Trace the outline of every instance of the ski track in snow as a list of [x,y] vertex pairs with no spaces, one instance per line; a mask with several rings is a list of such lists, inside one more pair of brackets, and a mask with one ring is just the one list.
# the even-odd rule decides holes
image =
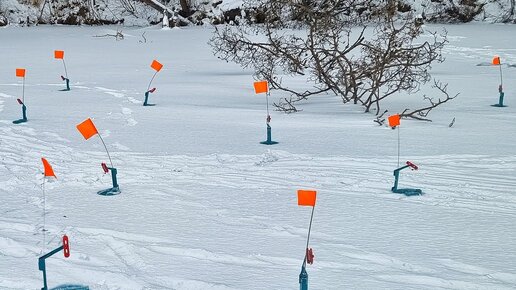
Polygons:
[[[424,190],[424,196],[408,198],[390,193],[388,189],[392,183],[392,164],[377,163],[372,169],[367,159],[343,157],[324,158],[270,150],[260,156],[226,155],[214,154],[200,157],[178,156],[157,156],[127,152],[112,154],[120,165],[120,178],[123,182],[121,199],[127,194],[124,189],[139,188],[141,184],[152,184],[155,189],[168,188],[169,180],[159,176],[172,176],[176,187],[216,187],[236,190],[259,191],[265,186],[288,192],[293,184],[323,188],[325,194],[357,196],[373,196],[381,200],[401,200],[405,202],[447,208],[451,207],[474,212],[495,212],[516,217],[516,197],[506,192],[516,181],[498,179],[506,168],[516,168],[516,157],[468,156],[419,157],[420,171],[402,175],[402,183],[408,186],[420,185]],[[262,255],[237,255],[200,248],[186,248],[164,239],[115,231],[70,227],[66,229],[77,241],[88,240],[88,244],[105,245],[100,254],[78,252],[81,259],[71,261],[95,277],[103,277],[109,272],[110,282],[101,281],[107,289],[115,289],[116,281],[126,279],[123,285],[130,287],[174,287],[178,282],[152,277],[156,267],[147,257],[155,255],[220,264],[258,269],[283,268],[299,269],[299,260],[287,257]],[[5,211],[0,220],[0,237],[32,235],[36,239],[41,225],[38,220],[36,228],[23,223],[13,223],[8,217],[22,216],[26,206],[41,212],[40,198],[34,196],[40,180],[34,176],[39,164],[34,164],[31,170],[34,174],[27,174],[27,166],[20,166],[37,157],[35,153],[50,148],[61,153],[53,158],[65,161],[59,163],[63,171],[72,172],[72,168],[82,168],[46,191],[52,192],[62,187],[82,191],[86,188],[101,188],[109,185],[109,179],[85,167],[87,156],[102,156],[103,152],[78,153],[66,144],[52,143],[39,139],[30,128],[16,129],[0,126],[6,141],[0,145],[4,155],[1,170],[11,178],[0,182],[1,188],[21,191],[17,212]],[[439,270],[431,267],[415,265],[386,254],[372,252],[349,245],[331,235],[320,234],[315,231],[314,236],[326,248],[330,248],[344,263],[320,259],[317,264],[318,269],[328,271],[350,270],[370,272],[376,279],[409,285],[453,289],[483,289],[496,286],[497,289],[510,289],[504,286],[516,282],[516,274],[501,273],[451,260],[435,261],[443,267],[470,277],[473,281],[446,279],[436,276]],[[307,230],[303,227],[271,225],[270,219],[258,216],[235,216],[217,206],[208,208],[200,197],[190,193],[149,189],[145,194],[160,199],[174,199],[174,204],[203,211],[209,216],[227,216],[219,222],[231,226],[250,226],[267,236],[304,238]],[[0,245],[5,246],[0,254],[13,258],[34,259],[42,242],[19,241],[9,238],[1,238]],[[489,160],[491,167],[480,174],[472,175],[480,168],[470,162],[474,160]],[[48,236],[52,236],[65,230],[50,224]],[[58,201],[50,195],[47,209],[50,213]],[[374,175],[378,181],[364,180],[365,175]],[[26,284],[19,283],[8,286],[15,288]],[[487,278],[478,282],[478,276]],[[53,244],[47,241],[47,249]],[[28,197],[36,202],[27,202]]]

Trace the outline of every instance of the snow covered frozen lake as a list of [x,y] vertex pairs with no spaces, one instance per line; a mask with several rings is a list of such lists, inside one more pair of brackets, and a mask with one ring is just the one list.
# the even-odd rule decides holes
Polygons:
[[[156,28],[123,28],[124,41],[93,36],[115,33],[118,27],[9,27],[0,29],[0,289],[39,289],[43,285],[36,259],[44,252],[57,247],[63,234],[70,236],[71,258],[65,259],[59,254],[47,260],[49,286],[70,283],[89,285],[91,289],[298,289],[298,277],[304,253],[310,209],[297,206],[296,189],[317,189],[318,195],[311,240],[316,262],[308,267],[310,289],[516,289],[516,67],[503,66],[507,108],[490,107],[498,101],[499,70],[494,66],[480,66],[499,54],[504,64],[516,64],[516,25],[467,24],[446,26],[450,42],[445,49],[446,62],[435,66],[434,76],[449,84],[449,91],[461,96],[428,115],[434,122],[401,120],[401,159],[420,165],[420,171],[402,171],[401,186],[422,188],[424,196],[407,197],[390,192],[397,163],[397,132],[373,123],[374,114],[364,114],[359,106],[343,105],[336,96],[319,96],[300,106],[301,112],[294,114],[272,113],[273,139],[281,143],[269,147],[258,143],[265,140],[265,98],[252,92],[253,72],[214,58],[207,43],[213,31],[204,27],[164,30]],[[112,179],[99,167],[107,158],[98,137],[85,141],[74,127],[89,116],[93,119],[112,154],[122,192],[119,196],[98,196],[96,191],[109,187]],[[43,205],[41,157],[46,157],[55,169],[58,181],[46,185],[46,240],[43,244]],[[14,73],[19,66],[27,69],[25,93],[29,122],[18,126],[11,123],[22,114],[16,100],[21,94],[21,82]],[[153,72],[149,66],[154,58],[165,65],[154,81],[157,91],[149,97],[155,107],[142,107],[143,96]],[[391,113],[422,104],[422,96],[400,96],[385,104]],[[62,92],[62,63],[52,57],[55,49],[64,50],[72,91]],[[272,90],[271,102],[283,96]],[[442,26],[429,25],[432,31]],[[454,127],[447,126],[455,118]]]

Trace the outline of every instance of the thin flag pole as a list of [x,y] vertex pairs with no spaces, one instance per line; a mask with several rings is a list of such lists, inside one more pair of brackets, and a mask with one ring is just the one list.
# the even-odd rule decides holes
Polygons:
[[315,204],[312,208],[312,211],[310,221],[308,233],[306,246],[305,251],[305,255],[303,263],[303,267],[307,266],[306,265],[307,259],[307,251],[309,244],[310,237],[312,224],[314,214],[315,206]]
[[267,91],[266,96],[266,102],[267,118],[267,122],[268,124],[269,110],[269,91]]
[[46,180],[44,175],[42,186],[43,194],[43,251],[47,250],[46,249],[46,199],[45,188],[45,184]]
[[65,73],[66,78],[68,79],[67,69],[64,58],[62,60],[63,62]]
[[501,83],[502,89],[503,87],[503,80],[502,67],[501,62],[499,66],[500,71],[500,75]]
[[25,83],[25,76],[23,77],[22,92],[22,103],[26,103],[24,101],[24,97]]
[[400,126],[397,126],[398,136],[398,159],[397,157],[398,168],[400,165]]
[[157,75],[158,71],[157,70],[151,79],[149,83],[147,91],[149,91],[152,83],[156,75]]
[[110,154],[104,141],[100,133],[96,134],[98,135],[105,149],[107,154],[110,161],[111,167],[114,168],[111,157],[110,158]]

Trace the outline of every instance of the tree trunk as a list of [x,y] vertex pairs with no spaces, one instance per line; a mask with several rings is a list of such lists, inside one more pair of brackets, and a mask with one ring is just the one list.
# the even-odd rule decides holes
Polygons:
[[188,0],[180,0],[181,9],[183,13],[188,14],[190,13],[190,9],[189,5]]

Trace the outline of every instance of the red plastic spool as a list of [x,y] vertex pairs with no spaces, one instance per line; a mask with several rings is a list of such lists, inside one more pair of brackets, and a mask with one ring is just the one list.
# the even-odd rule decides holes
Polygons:
[[152,93],[157,89],[155,88],[151,88],[153,89],[149,90],[150,93]]
[[67,236],[65,234],[62,239],[63,247],[63,251],[65,259],[66,257],[67,259],[70,255],[69,241]]
[[306,259],[308,264],[312,265],[314,260],[314,256],[312,248],[307,248],[306,251],[307,251],[306,254]]
[[24,105],[23,104],[22,100],[18,98],[17,100],[20,105]]
[[409,161],[407,161],[406,164],[412,168],[414,170],[418,170],[418,166]]
[[106,174],[110,171],[109,170],[106,164],[105,163],[101,163],[102,168],[105,174]]

